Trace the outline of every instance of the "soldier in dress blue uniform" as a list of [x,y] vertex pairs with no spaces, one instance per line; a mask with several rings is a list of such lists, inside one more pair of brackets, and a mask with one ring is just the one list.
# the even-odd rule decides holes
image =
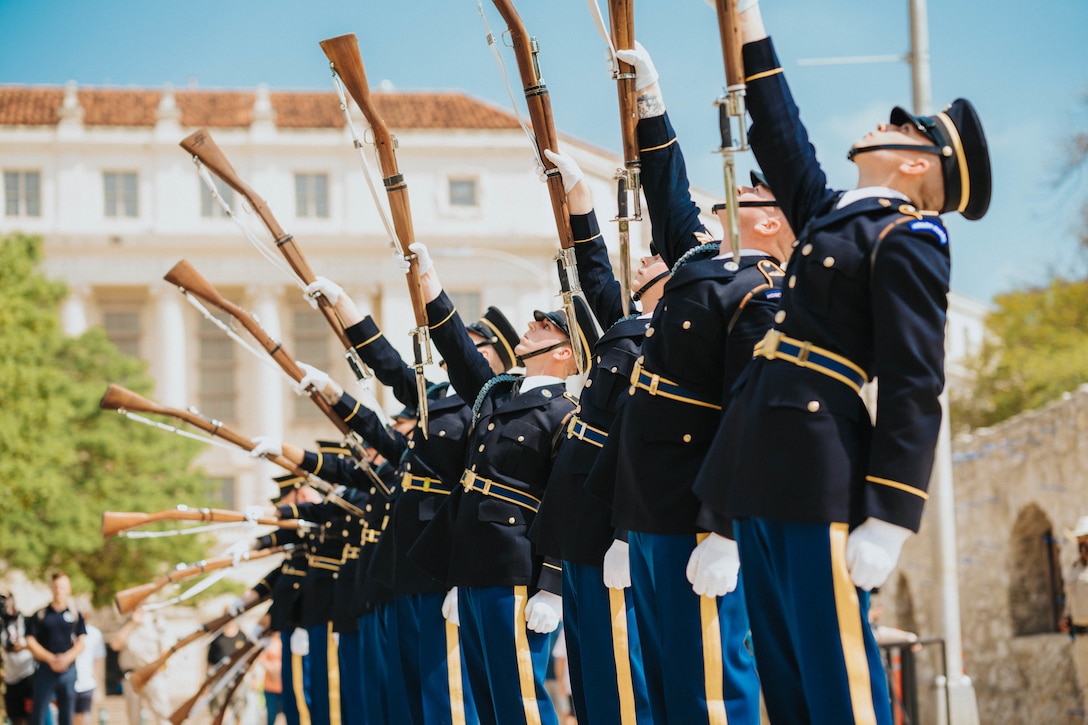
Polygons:
[[624,318],[620,285],[615,279],[594,211],[591,193],[576,162],[564,153],[544,152],[558,166],[566,191],[581,286],[589,306],[606,331],[595,344],[586,381],[580,395],[579,406],[566,426],[541,506],[529,535],[540,552],[563,559],[563,627],[574,710],[580,721],[594,723],[652,723],[632,598],[623,587],[611,589],[605,584],[604,557],[614,539],[611,507],[585,489],[584,482],[603,446],[620,407],[627,399],[628,381],[648,324],[670,271],[651,244],[651,255],[643,258],[631,284],[635,301],[641,301],[642,311]]
[[[308,561],[303,543],[308,534],[304,529],[278,531],[257,538],[249,545],[250,551],[290,544],[294,545],[279,567],[271,572],[253,587],[245,592],[230,605],[230,613],[237,615],[242,613],[246,606],[267,596],[271,598],[269,631],[278,633],[282,644],[282,677],[285,688],[282,704],[287,725],[302,725],[310,723],[310,660],[307,642],[303,650],[292,646],[292,640],[299,643],[301,634],[296,636],[294,632],[305,633],[299,626],[298,609],[297,604],[308,573]],[[315,490],[304,485],[304,480],[298,476],[286,475],[275,479],[279,487],[279,494],[270,500],[274,506],[319,501],[319,496]]]
[[630,575],[649,696],[655,722],[759,722],[759,683],[746,642],[748,627],[731,520],[702,515],[692,487],[736,378],[751,359],[754,346],[772,324],[783,274],[780,266],[794,237],[765,185],[738,188],[738,197],[726,202],[739,204],[742,257],[722,253],[699,219],[699,209],[691,200],[683,157],[665,110],[655,68],[640,45],[634,51],[619,51],[619,57],[635,66],[640,119],[637,126],[647,207],[657,247],[671,271],[631,373],[629,395],[587,485],[605,495],[612,487],[613,525],[628,533]]
[[[424,244],[411,245],[419,260],[432,338],[445,360],[452,385],[467,400],[473,400],[473,428],[460,486],[452,493],[410,553],[420,565],[455,588],[444,611],[459,623],[469,677],[481,722],[556,724],[558,717],[543,685],[554,633],[561,617],[561,564],[558,559],[541,557],[526,536],[541,500],[551,468],[556,442],[576,403],[566,391],[565,379],[578,371],[569,335],[582,334],[578,321],[568,321],[563,312],[538,312],[515,348],[527,376],[497,375],[478,354],[449,298],[443,292]],[[585,339],[582,350],[589,351],[592,340]]]
[[[442,607],[447,591],[445,583],[430,576],[407,557],[407,552],[453,488],[462,473],[472,409],[445,382],[428,386],[429,436],[379,436],[377,417],[340,389],[322,382],[320,386],[338,413],[367,439],[375,441],[384,457],[397,463],[397,478],[402,491],[397,497],[388,528],[378,544],[368,573],[394,591],[390,630],[395,632],[397,643],[387,651],[399,657],[399,669],[403,673],[411,719],[415,723],[477,722],[471,690],[465,686],[461,668],[450,666],[450,653],[460,651],[458,629],[443,618]],[[414,371],[391,346],[371,317],[362,315],[352,299],[335,283],[320,277],[306,289],[308,295],[322,294],[334,305],[359,355],[382,383],[390,387],[406,406],[398,415],[415,423],[416,389]],[[467,326],[470,339],[495,373],[502,373],[514,366],[518,335],[499,309],[491,306],[479,320]]]
[[[982,128],[970,103],[959,99],[937,115],[917,117],[899,108],[850,150],[859,174],[857,188],[846,193],[829,190],[754,0],[741,16],[751,146],[799,240],[787,267],[789,277],[774,323],[735,394],[696,489],[706,506],[721,515],[735,517],[755,650],[770,716],[774,722],[892,722],[886,683],[867,617],[869,591],[888,577],[908,536],[919,527],[940,426],[946,304],[950,271],[947,233],[938,215],[956,210],[969,219],[981,218],[990,203],[990,165]],[[862,384],[879,377],[875,424],[858,394]]]

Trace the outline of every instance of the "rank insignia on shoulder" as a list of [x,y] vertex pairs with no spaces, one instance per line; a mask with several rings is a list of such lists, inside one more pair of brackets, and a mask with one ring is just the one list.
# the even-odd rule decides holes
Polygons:
[[940,224],[936,222],[928,220],[916,220],[908,223],[908,228],[913,232],[926,232],[934,235],[942,246],[948,244],[948,237],[946,229]]

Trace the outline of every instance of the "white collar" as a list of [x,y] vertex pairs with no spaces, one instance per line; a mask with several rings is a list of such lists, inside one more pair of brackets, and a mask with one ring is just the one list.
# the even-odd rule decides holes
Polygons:
[[890,197],[910,202],[909,198],[901,192],[885,187],[876,186],[874,187],[865,187],[849,190],[844,193],[836,205],[836,209],[840,209],[850,204],[867,198]]
[[[742,248],[740,251],[742,257],[749,256],[764,256],[766,253],[760,250],[746,248]],[[733,252],[729,250],[714,257],[713,259],[718,260],[733,258]]]
[[536,375],[532,376],[527,376],[522,379],[519,391],[520,395],[536,388],[558,383],[564,383],[562,379],[554,376],[542,375]]

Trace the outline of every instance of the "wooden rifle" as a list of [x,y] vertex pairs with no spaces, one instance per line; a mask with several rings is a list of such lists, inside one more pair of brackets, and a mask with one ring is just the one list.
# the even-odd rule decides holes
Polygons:
[[423,366],[432,364],[428,317],[421,284],[418,257],[409,247],[415,241],[407,185],[399,170],[395,151],[397,144],[372,100],[357,40],[353,33],[320,41],[320,46],[328,58],[333,72],[341,81],[357,104],[371,126],[396,237],[402,255],[409,265],[407,280],[416,326],[412,331],[413,347],[418,401],[419,429],[425,438],[428,434],[427,383]]
[[725,93],[714,102],[719,112],[719,120],[725,189],[726,216],[723,243],[727,242],[733,253],[733,262],[739,265],[741,252],[740,228],[734,153],[748,151],[747,130],[745,123],[745,100],[746,88],[741,50],[742,46],[736,0],[715,0],[723,54],[726,82]]
[[232,655],[226,662],[219,664],[201,685],[195,694],[181,705],[170,715],[169,719],[172,725],[179,725],[186,720],[197,706],[211,697],[219,688],[221,683],[232,674],[238,672],[240,668],[247,669],[260,653],[264,646],[248,640],[245,645]]
[[236,664],[212,690],[212,696],[221,689],[225,680],[232,680],[226,685],[227,689],[222,701],[222,705],[210,725],[222,725],[236,692],[245,680],[246,674],[266,647],[266,643],[258,643],[252,649],[240,662]]
[[170,647],[162,652],[156,660],[134,669],[125,676],[130,683],[137,692],[142,691],[148,681],[162,669],[170,657],[185,646],[204,637],[215,633],[222,629],[232,620],[267,600],[266,596],[245,605],[242,611],[237,615],[226,613],[200,625],[198,629],[180,639]]
[[115,603],[120,614],[127,614],[148,597],[170,584],[211,571],[232,567],[241,562],[255,560],[278,554],[291,549],[294,545],[283,545],[235,555],[217,557],[188,565],[183,565],[166,575],[148,583],[117,592],[115,596]]
[[[184,410],[164,406],[149,400],[119,385],[110,384],[100,403],[100,408],[116,410],[123,414],[142,412],[171,417],[192,425],[210,435],[224,440],[246,451],[251,451],[256,446],[251,440],[217,420],[206,418],[194,410]],[[363,516],[364,512],[335,493],[333,486],[304,470],[282,455],[267,457],[270,461],[303,480],[310,486],[323,494],[324,499],[358,516]]]
[[[276,246],[281,252],[296,276],[306,285],[315,281],[316,277],[309,264],[296,243],[293,236],[284,231],[263,199],[241,179],[207,129],[201,129],[180,141],[181,147],[190,153],[194,159],[212,171],[229,186],[243,196],[274,238]],[[357,353],[347,335],[345,326],[334,306],[323,296],[318,296],[316,301],[319,309],[344,347],[346,359],[358,379],[370,378],[370,372]]]
[[[631,313],[631,264],[629,222],[641,220],[641,192],[639,147],[636,132],[638,117],[634,66],[615,58],[615,66],[620,116],[620,126],[624,157],[624,168],[617,170],[615,177],[617,181],[617,217],[613,220],[618,223],[619,238],[621,301],[624,316]],[[633,0],[608,0],[611,43],[616,50],[629,50],[635,48]],[[629,205],[628,192],[632,196]]]
[[538,59],[539,45],[535,37],[529,38],[522,21],[511,0],[492,0],[506,23],[518,66],[536,145],[536,154],[545,171],[549,194],[560,243],[560,251],[556,257],[563,306],[571,332],[570,341],[580,374],[585,372],[584,366],[592,351],[582,349],[582,340],[576,329],[578,322],[573,301],[575,296],[583,296],[578,274],[566,194],[558,168],[542,153],[546,149],[558,151],[557,135],[552,115],[549,93],[541,77]]
[[[184,521],[238,523],[250,521],[243,512],[206,508],[191,509],[183,505],[176,508],[151,513],[139,512],[117,512],[107,511],[102,513],[102,536],[108,538],[137,527],[150,523],[161,521]],[[297,519],[261,518],[252,521],[259,525],[274,526],[285,529],[297,529],[306,524]]]
[[[178,262],[163,278],[177,286],[185,294],[191,294],[197,298],[222,310],[238,320],[242,325],[276,362],[287,375],[298,384],[305,374],[294,359],[281,343],[273,339],[250,313],[225,298],[185,260]],[[343,441],[351,450],[357,465],[375,485],[384,488],[384,484],[368,461],[360,439],[326,399],[320,391],[312,388],[306,393],[328,419],[335,425],[344,437]]]

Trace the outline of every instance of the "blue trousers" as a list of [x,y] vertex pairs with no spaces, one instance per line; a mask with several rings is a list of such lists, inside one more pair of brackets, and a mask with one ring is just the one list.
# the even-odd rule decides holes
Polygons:
[[630,590],[615,590],[604,587],[602,566],[563,562],[563,624],[568,656],[568,663],[575,713],[582,722],[605,725],[612,723],[620,725],[649,724],[654,721],[647,696],[640,641],[634,611],[634,601]]
[[479,722],[465,672],[465,660],[460,643],[459,628],[446,622],[441,611],[445,593],[400,595],[394,600],[400,671],[404,682],[413,722],[422,725],[474,725]]
[[291,630],[280,632],[282,647],[281,675],[284,685],[284,696],[282,700],[283,711],[288,725],[311,725],[309,705],[310,701],[309,691],[310,661],[309,655],[302,656],[292,653],[290,643]]
[[880,653],[868,623],[869,593],[854,587],[845,563],[847,524],[799,524],[760,519],[741,519],[735,524],[751,617],[752,638],[770,719],[777,725],[867,723],[891,725],[892,719],[888,689]]
[[460,630],[470,684],[481,723],[489,725],[558,725],[558,716],[545,688],[546,671],[555,636],[536,633],[526,629],[525,605],[529,597],[526,586],[510,587],[458,587]]
[[47,665],[40,662],[33,678],[33,701],[31,719],[32,725],[45,725],[49,716],[50,701],[55,697],[57,702],[58,718],[58,725],[71,725],[74,716],[76,671],[73,665],[62,673],[56,673]]
[[309,655],[311,659],[310,678],[310,714],[312,725],[340,725],[340,680],[338,648],[332,633],[332,623],[328,623],[306,628],[309,635]]
[[338,649],[340,678],[340,700],[341,722],[345,725],[352,725],[365,722],[365,695],[362,680],[362,644],[360,632],[340,632]]
[[749,629],[742,580],[733,592],[718,598],[700,597],[694,593],[686,577],[687,562],[698,541],[697,535],[659,535],[629,532],[630,566],[636,618],[641,642],[647,687],[655,722],[693,724],[727,722],[731,725],[759,725],[759,683],[753,657],[746,644]]

